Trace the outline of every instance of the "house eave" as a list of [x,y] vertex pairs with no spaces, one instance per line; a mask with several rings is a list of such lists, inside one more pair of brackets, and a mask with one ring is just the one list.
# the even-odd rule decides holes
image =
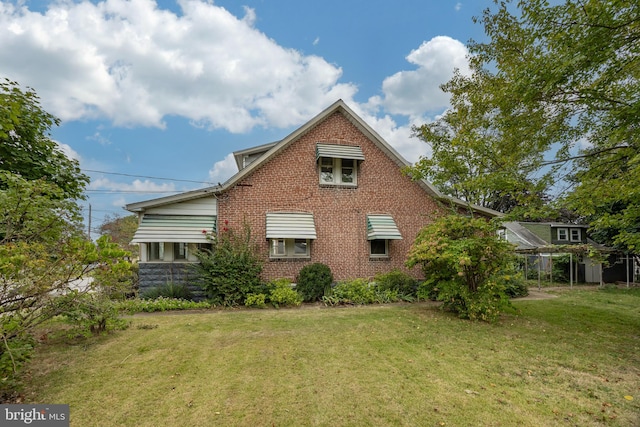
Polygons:
[[219,193],[220,186],[214,186],[202,189],[194,190],[174,195],[157,198],[129,204],[125,205],[125,209],[131,212],[138,213],[144,212],[148,209],[155,208],[175,203],[187,201],[205,197],[215,197],[217,193]]

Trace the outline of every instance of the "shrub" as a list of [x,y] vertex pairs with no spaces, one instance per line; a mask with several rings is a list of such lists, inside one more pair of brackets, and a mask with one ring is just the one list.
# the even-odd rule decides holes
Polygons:
[[523,297],[529,295],[528,289],[523,276],[521,273],[512,272],[512,273],[496,277],[496,280],[502,285],[507,296],[511,298]]
[[322,298],[326,289],[329,289],[333,281],[333,276],[330,269],[327,265],[320,263],[315,263],[304,266],[300,271],[298,275],[296,288],[302,297],[304,301],[316,301]]
[[158,312],[174,310],[201,309],[207,309],[211,307],[211,304],[207,301],[201,301],[197,302],[180,299],[161,297],[152,300],[134,299],[122,301],[115,303],[116,308],[121,312],[132,314],[140,312]]
[[226,222],[224,228],[213,241],[212,250],[196,251],[196,256],[200,262],[192,266],[195,277],[195,283],[205,291],[214,304],[219,304],[227,306],[235,306],[244,303],[248,294],[260,293],[262,286],[260,275],[262,268],[262,261],[257,247],[252,240],[250,227],[246,224],[240,232],[226,227]]
[[74,291],[68,295],[59,297],[57,302],[61,307],[61,314],[67,322],[75,326],[70,334],[78,335],[90,336],[117,329],[124,329],[128,327],[128,323],[119,317],[119,312],[114,302],[105,295],[98,293],[78,293]]
[[440,218],[420,231],[409,253],[407,267],[421,265],[426,281],[421,286],[420,297],[431,296],[437,288],[437,299],[443,302],[443,308],[454,312],[463,318],[496,321],[501,310],[509,306],[509,301],[500,277],[510,272],[513,264],[512,245],[497,236],[497,225],[481,218],[471,218],[459,215],[450,215]]
[[386,289],[378,287],[375,283],[371,283],[364,279],[355,279],[341,282],[331,289],[331,292],[324,296],[322,300],[327,305],[350,304],[362,305],[366,304],[395,302],[400,299],[397,290],[393,289]]
[[355,280],[344,281],[337,284],[332,290],[332,295],[340,301],[340,302],[350,304],[370,304],[376,301],[376,295],[374,287],[366,279],[353,279]]
[[418,285],[417,296],[420,299],[425,300],[438,301],[439,290],[438,285],[438,281],[430,279],[424,281]]
[[299,306],[302,302],[302,298],[298,292],[291,287],[291,280],[287,279],[276,279],[268,284],[267,286],[269,290],[269,300],[275,307],[284,306]]
[[262,308],[266,307],[266,295],[262,293],[257,294],[253,293],[249,293],[251,294],[248,294],[245,300],[245,306],[250,307]]
[[159,297],[171,298],[188,300],[192,300],[192,293],[185,284],[177,284],[172,282],[168,282],[163,285],[145,290],[140,297],[143,299],[155,299]]
[[396,291],[399,295],[408,296],[415,296],[417,289],[417,281],[410,275],[398,269],[395,269],[387,273],[376,275],[374,279],[377,285],[378,289]]

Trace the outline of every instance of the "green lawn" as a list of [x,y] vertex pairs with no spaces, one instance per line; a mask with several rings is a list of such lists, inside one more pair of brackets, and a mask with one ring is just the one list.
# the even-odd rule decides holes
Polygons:
[[439,310],[432,303],[340,308],[311,307],[277,310],[230,310],[133,316],[130,329],[72,345],[53,339],[41,347],[31,365],[25,398],[30,402],[71,404],[71,426],[208,426],[217,425],[276,426],[378,426],[382,425],[445,426],[635,426],[640,425],[640,289],[624,290],[574,290],[549,300],[514,302],[520,313],[505,315],[498,325],[463,321]]

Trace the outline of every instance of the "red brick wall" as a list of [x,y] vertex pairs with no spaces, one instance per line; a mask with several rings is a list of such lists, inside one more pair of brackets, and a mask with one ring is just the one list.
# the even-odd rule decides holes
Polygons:
[[[230,227],[240,227],[244,219],[249,222],[252,232],[265,254],[264,278],[268,280],[281,277],[295,278],[302,267],[308,263],[322,262],[330,267],[336,280],[355,278],[372,278],[376,273],[401,268],[419,278],[420,269],[406,270],[404,266],[406,255],[419,230],[442,212],[435,201],[417,184],[404,175],[395,163],[340,113],[336,112],[290,145],[225,194],[221,195],[218,202],[218,225],[228,219]],[[266,213],[279,211],[310,212],[314,214],[317,239],[310,242],[311,260],[269,260],[266,233]],[[360,146],[366,159],[358,164],[357,188],[320,187],[315,151],[317,142]],[[370,260],[367,233],[366,215],[376,213],[391,214],[395,221],[404,240],[390,240],[389,259]]]

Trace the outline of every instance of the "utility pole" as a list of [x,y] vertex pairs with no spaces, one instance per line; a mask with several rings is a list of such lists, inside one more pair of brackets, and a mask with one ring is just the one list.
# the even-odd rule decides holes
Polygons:
[[89,204],[88,219],[88,237],[90,241],[91,239],[91,223],[92,209],[91,204]]

